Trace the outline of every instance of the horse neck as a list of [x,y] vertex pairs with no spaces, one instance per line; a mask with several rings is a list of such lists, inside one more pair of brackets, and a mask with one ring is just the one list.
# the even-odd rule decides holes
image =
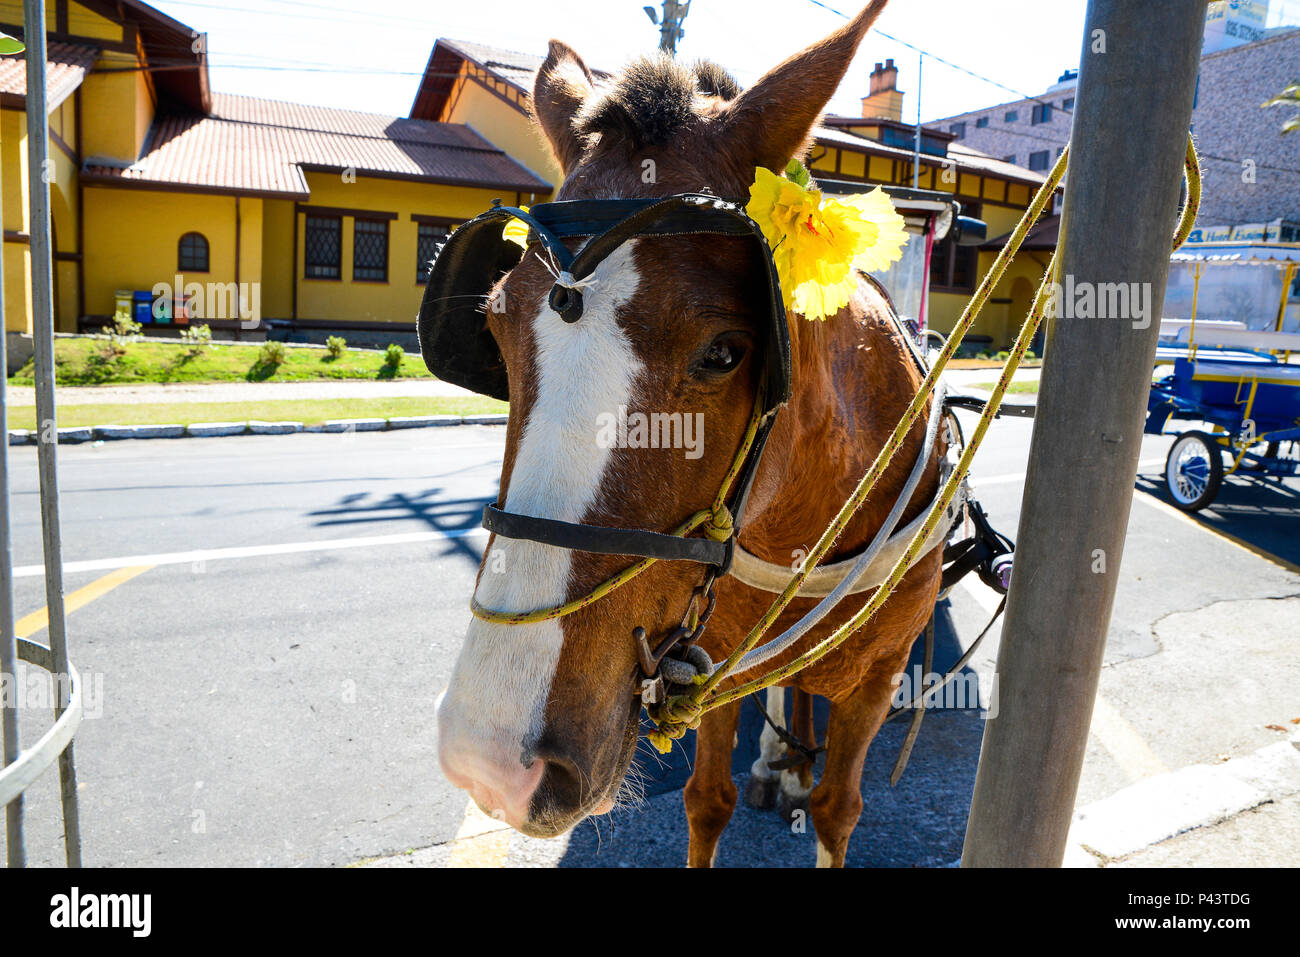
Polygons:
[[[756,483],[741,538],[743,547],[769,562],[788,564],[810,549],[852,492],[898,422],[921,381],[896,329],[884,313],[884,304],[866,307],[858,296],[846,311],[826,322],[791,318],[794,395],[777,418]],[[916,428],[828,558],[832,560],[859,551],[878,530],[902,488],[921,445]]]

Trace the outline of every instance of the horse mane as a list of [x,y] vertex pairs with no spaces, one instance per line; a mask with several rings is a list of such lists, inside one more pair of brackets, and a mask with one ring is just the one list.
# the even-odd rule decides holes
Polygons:
[[584,136],[600,135],[603,139],[623,139],[634,148],[665,145],[697,117],[697,98],[703,96],[729,100],[739,95],[741,88],[735,79],[720,65],[703,59],[687,66],[663,54],[638,58],[623,71],[611,87],[584,107],[575,121],[576,132]]

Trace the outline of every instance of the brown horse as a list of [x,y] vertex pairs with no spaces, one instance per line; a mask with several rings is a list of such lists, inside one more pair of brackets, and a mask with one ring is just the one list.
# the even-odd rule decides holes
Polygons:
[[[487,320],[509,370],[510,405],[500,498],[510,512],[590,525],[667,530],[709,504],[742,440],[761,375],[765,316],[752,243],[714,235],[635,238],[602,262],[586,289],[582,321],[565,323],[546,301],[554,281],[535,246],[495,289]],[[567,617],[517,627],[474,619],[438,712],[441,763],[448,778],[485,808],[526,834],[551,837],[615,806],[636,749],[639,709],[634,624],[660,636],[672,631],[705,572],[695,563],[663,560],[619,590]],[[745,92],[713,64],[686,68],[665,60],[642,60],[601,91],[577,53],[554,40],[535,83],[536,116],[566,174],[558,199],[642,198],[708,190],[721,197],[745,198],[758,166],[777,171],[807,152],[811,132],[885,0],[874,0],[845,27],[776,67]],[[860,478],[916,392],[921,379],[877,289],[864,280],[847,308],[822,322],[790,315],[794,393],[777,420],[753,488],[739,544],[764,561],[790,566],[811,546]],[[940,552],[932,550],[914,566],[876,617],[832,654],[790,680],[797,690],[831,700],[825,769],[809,800],[820,864],[841,865],[861,808],[860,783],[867,748],[888,710],[892,684],[933,607],[940,579]],[[497,537],[490,540],[476,586],[475,599],[490,610],[527,611],[575,599],[629,564],[629,559]],[[729,768],[740,705],[707,713],[697,733],[695,771],[685,789],[690,865],[708,866],[737,799]],[[705,448],[697,457],[664,448],[609,447],[595,438],[600,421],[620,410],[703,415]],[[726,577],[718,582],[716,610],[700,643],[716,662],[735,647],[774,597]],[[883,522],[922,449],[920,423],[826,562],[860,553]],[[936,454],[902,518],[908,522],[932,499],[939,479]],[[839,610],[772,664],[782,663],[848,619],[850,610]],[[814,602],[800,597],[780,617],[781,629],[795,622]]]

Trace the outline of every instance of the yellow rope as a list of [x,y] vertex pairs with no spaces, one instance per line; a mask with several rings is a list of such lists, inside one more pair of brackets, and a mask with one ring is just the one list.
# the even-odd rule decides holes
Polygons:
[[[766,380],[765,373],[759,384],[751,416],[740,446],[722,482],[711,507],[697,512],[668,534],[683,538],[702,526],[706,538],[724,542],[734,534],[733,518],[726,504],[731,488],[744,465],[755,440],[762,419]],[[471,612],[481,620],[506,625],[517,625],[541,622],[569,615],[594,603],[633,579],[659,560],[646,557],[600,584],[584,596],[556,606],[524,612],[502,612],[485,608],[475,598],[471,600]]]
[[[704,681],[649,710],[657,729],[646,737],[663,754],[709,711],[776,683],[820,660],[866,623],[887,600],[920,553],[921,546],[945,512],[956,493],[1045,312],[1055,278],[1058,255],[1054,252],[1026,319],[970,441],[930,512],[887,578],[857,614],[809,650],[767,674],[721,693],[714,690],[734,669],[741,657],[755,646],[797,592],[804,579],[843,531],[888,465],[932,391],[949,358],[976,317],[1033,223],[1037,220],[1064,173],[1068,155],[1067,146],[967,306],[903,418],[852,495],[828,527],[802,568],[734,652]],[[1199,205],[1202,179],[1194,146],[1190,137],[1184,163],[1188,194],[1174,238],[1173,249],[1180,247],[1190,233]]]

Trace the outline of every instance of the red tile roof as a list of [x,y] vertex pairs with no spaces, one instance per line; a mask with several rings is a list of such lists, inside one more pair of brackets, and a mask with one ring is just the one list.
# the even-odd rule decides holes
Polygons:
[[[53,110],[79,87],[100,53],[96,48],[63,42],[49,42],[47,49],[46,86],[48,107]],[[0,95],[16,104],[25,100],[27,85],[25,54],[19,54],[0,57]]]
[[213,112],[207,116],[182,115],[157,117],[140,160],[127,168],[86,164],[82,180],[147,186],[153,184],[304,199],[310,195],[304,171],[355,169],[358,173],[431,182],[529,192],[549,192],[551,186],[465,125],[438,123],[226,94],[213,94]]

